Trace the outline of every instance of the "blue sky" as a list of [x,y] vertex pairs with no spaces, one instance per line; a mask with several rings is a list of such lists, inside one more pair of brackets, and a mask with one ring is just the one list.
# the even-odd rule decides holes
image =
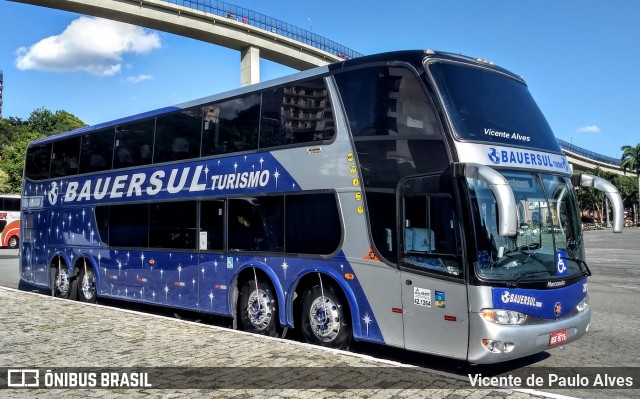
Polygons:
[[[523,76],[557,136],[576,145],[608,156],[620,157],[620,146],[640,144],[640,129],[636,120],[640,113],[640,0],[599,1],[589,0],[503,0],[468,1],[401,0],[394,2],[374,0],[326,0],[321,2],[238,0],[232,3],[313,31],[364,54],[394,50],[430,48],[484,58]],[[166,106],[172,105],[236,88],[240,83],[239,52],[162,32],[132,27],[113,26],[81,15],[0,0],[0,68],[4,73],[3,115],[24,118],[39,107],[70,112],[91,125]],[[292,69],[261,61],[262,81],[293,73]],[[93,33],[113,40],[91,40]],[[59,51],[52,57],[52,48]]]

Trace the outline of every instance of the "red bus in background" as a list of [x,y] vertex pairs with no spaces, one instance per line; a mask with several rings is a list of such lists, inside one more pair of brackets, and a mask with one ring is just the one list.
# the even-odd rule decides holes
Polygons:
[[20,221],[21,199],[20,195],[10,194],[0,195],[0,247],[17,248],[20,240]]

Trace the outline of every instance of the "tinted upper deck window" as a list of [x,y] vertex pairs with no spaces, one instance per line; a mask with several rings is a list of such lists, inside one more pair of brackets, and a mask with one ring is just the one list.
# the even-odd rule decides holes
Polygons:
[[401,67],[376,66],[363,68],[341,73],[335,75],[344,107],[347,115],[353,137],[382,136],[405,136],[440,137],[441,133],[437,119],[424,90],[418,79],[411,70]]
[[155,122],[154,118],[127,124],[116,127],[115,146],[113,164],[113,169],[145,165],[150,164],[152,160]]
[[114,138],[115,131],[112,127],[105,130],[93,132],[82,136],[79,173],[85,173],[110,170],[112,165]]
[[49,176],[49,172],[51,156],[51,143],[47,143],[30,147],[27,151],[25,166],[25,174],[28,179],[37,180],[47,179]]
[[333,137],[334,133],[333,115],[328,92],[323,79],[315,79],[310,81],[297,83],[263,92],[262,97],[262,105],[260,127],[260,148],[265,148],[293,144],[329,140]]
[[203,109],[203,123],[202,156],[206,156],[251,150],[256,150],[258,146],[258,136],[260,112],[260,94],[252,94],[247,96],[221,102],[205,105]]
[[200,146],[202,122],[202,112],[201,107],[195,107],[181,111],[159,116],[156,122],[156,132],[154,148],[154,163],[166,162],[198,157],[200,153]]
[[78,173],[80,146],[80,137],[73,137],[71,138],[57,141],[53,143],[51,162],[50,177],[61,177],[73,175]]

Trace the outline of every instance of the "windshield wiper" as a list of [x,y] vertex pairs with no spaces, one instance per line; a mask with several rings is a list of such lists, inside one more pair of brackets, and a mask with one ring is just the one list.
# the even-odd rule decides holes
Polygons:
[[518,250],[536,250],[541,248],[541,245],[538,243],[531,243],[529,244],[523,245],[519,247],[518,246]]
[[516,288],[521,280],[522,280],[526,277],[532,276],[538,274],[547,273],[545,274],[550,274],[550,272],[546,270],[543,270],[539,271],[532,271],[526,272],[519,276],[516,280],[508,282],[507,283],[507,287],[512,288]]

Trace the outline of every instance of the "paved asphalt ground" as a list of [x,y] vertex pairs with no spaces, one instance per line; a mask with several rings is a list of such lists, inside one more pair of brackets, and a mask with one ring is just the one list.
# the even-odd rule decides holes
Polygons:
[[[149,398],[275,397],[316,398],[350,397],[371,398],[514,398],[571,396],[588,398],[611,397],[640,397],[640,390],[568,389],[542,392],[534,391],[471,388],[467,373],[494,374],[501,371],[517,371],[526,366],[545,367],[624,367],[630,370],[640,370],[640,229],[630,229],[615,235],[608,231],[586,231],[587,260],[593,273],[588,286],[593,314],[590,333],[577,343],[553,349],[519,361],[491,367],[470,366],[444,359],[371,345],[360,345],[356,348],[361,354],[332,351],[295,342],[251,335],[215,326],[105,306],[88,305],[55,299],[47,296],[0,288],[0,398],[48,397]],[[68,367],[91,367],[99,377],[103,371],[149,373],[152,389],[5,389],[8,368],[40,368],[40,382],[48,369],[62,379],[65,372],[78,371]],[[17,259],[15,251],[0,250],[0,286],[17,287]],[[416,367],[409,369],[401,365],[407,363]]]

